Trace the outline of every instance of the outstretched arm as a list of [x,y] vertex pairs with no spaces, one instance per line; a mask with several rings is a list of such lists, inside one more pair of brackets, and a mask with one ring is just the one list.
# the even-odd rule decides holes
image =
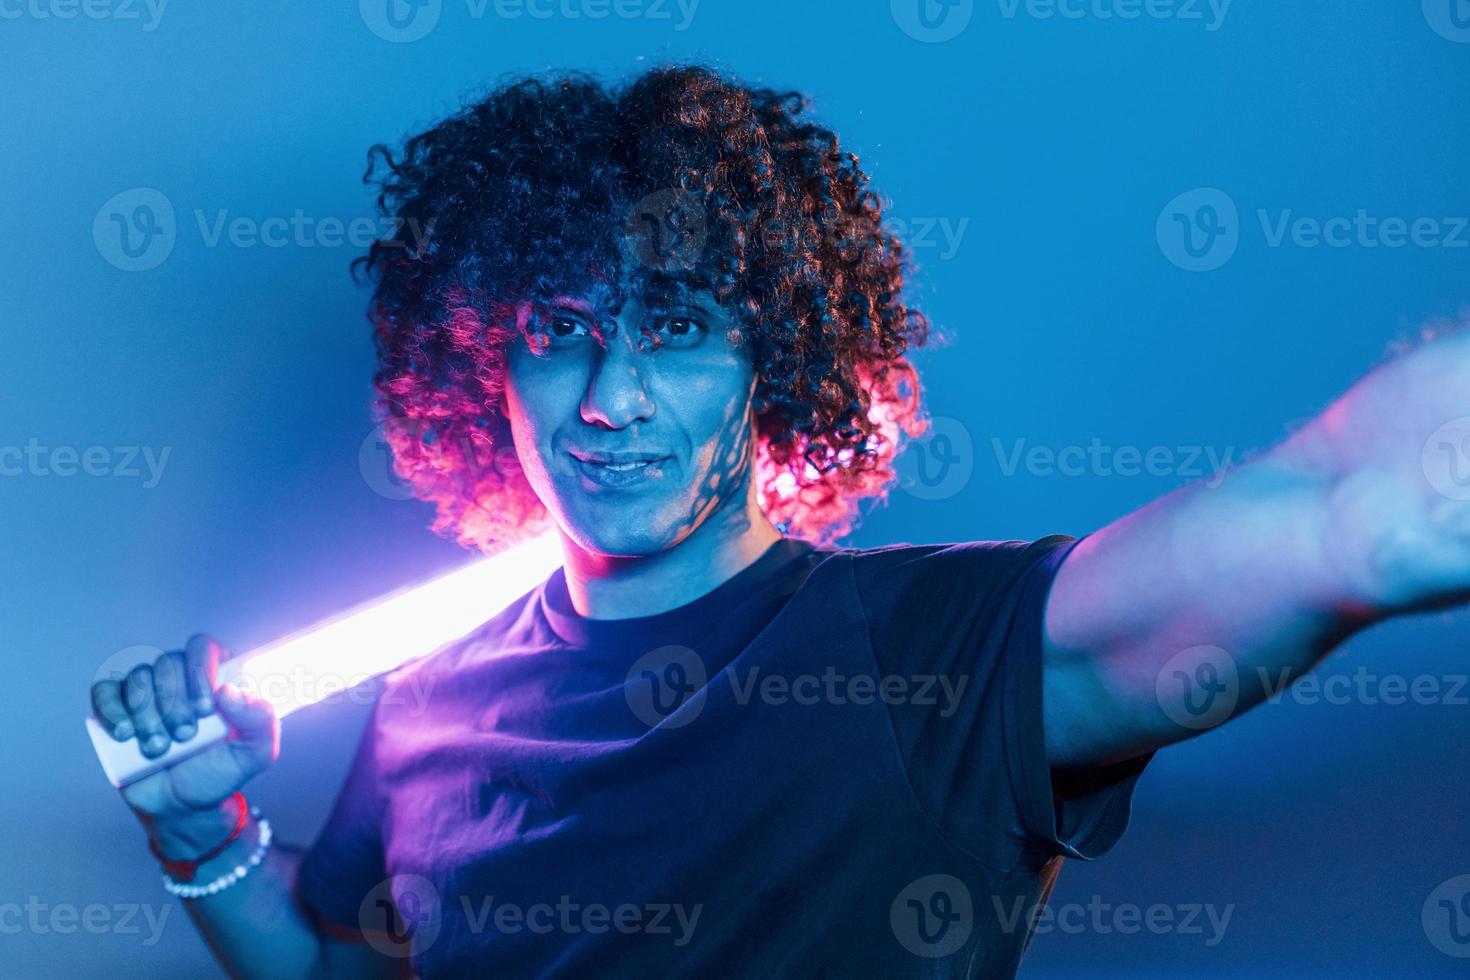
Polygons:
[[1216,487],[1193,483],[1091,534],[1066,557],[1053,583],[1045,614],[1043,705],[1047,747],[1053,767],[1064,769],[1119,761],[1200,733],[1232,718],[1303,673],[1351,633],[1388,616],[1470,601],[1470,330],[1447,334],[1378,367],[1318,416],[1279,445],[1232,470]]

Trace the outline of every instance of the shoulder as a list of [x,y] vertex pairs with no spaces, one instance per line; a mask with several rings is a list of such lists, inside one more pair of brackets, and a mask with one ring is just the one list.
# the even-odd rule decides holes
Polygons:
[[409,690],[428,690],[430,686],[457,676],[472,665],[482,662],[507,646],[525,642],[538,632],[540,597],[546,584],[543,580],[493,614],[481,625],[425,654],[409,659],[380,678],[378,695],[379,705],[401,703]]
[[1054,534],[1035,539],[980,540],[922,544],[898,543],[875,547],[849,550],[853,570],[860,592],[867,596],[914,588],[942,589],[947,586],[1000,586],[1015,580],[1042,558],[1066,548],[1078,538],[1065,534]]
[[1052,576],[1072,544],[1079,539],[1062,533],[1031,540],[1020,539],[948,542],[932,544],[897,544],[853,551],[850,564],[857,598],[875,647],[905,650],[924,640],[946,640],[961,634],[989,634],[1011,620],[1029,586]]

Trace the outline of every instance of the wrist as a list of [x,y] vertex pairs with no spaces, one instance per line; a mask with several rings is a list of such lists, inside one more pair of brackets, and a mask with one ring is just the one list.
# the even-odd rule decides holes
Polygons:
[[196,864],[194,878],[189,883],[197,886],[217,879],[240,866],[253,851],[257,850],[262,836],[260,818],[253,813],[248,813],[240,834],[222,852]]
[[194,860],[170,861],[153,846],[154,854],[163,862],[163,888],[175,897],[192,900],[206,900],[232,887],[265,863],[272,840],[270,823],[253,808],[243,806],[228,838]]
[[156,851],[169,860],[190,860],[208,852],[230,837],[240,819],[240,811],[232,796],[213,807],[163,815],[140,814],[150,841]]

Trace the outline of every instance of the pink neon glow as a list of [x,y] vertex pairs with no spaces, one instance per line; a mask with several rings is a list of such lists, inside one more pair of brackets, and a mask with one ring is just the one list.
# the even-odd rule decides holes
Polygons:
[[222,668],[220,677],[271,702],[281,717],[429,653],[475,629],[554,571],[563,561],[557,534],[548,533],[424,583],[395,592],[294,636],[271,643]]
[[[406,588],[221,665],[218,681],[232,683],[270,701],[281,718],[435,650],[473,631],[548,576],[562,563],[557,534],[549,533],[424,583]],[[197,735],[187,742],[174,742],[165,754],[152,759],[143,756],[135,740],[116,742],[93,717],[86,717],[86,728],[102,768],[113,785],[122,787],[169,766],[227,737],[227,728],[217,713],[199,719]]]

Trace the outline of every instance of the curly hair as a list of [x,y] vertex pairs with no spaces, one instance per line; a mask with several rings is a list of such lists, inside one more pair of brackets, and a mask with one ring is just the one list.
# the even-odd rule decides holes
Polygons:
[[378,188],[377,208],[409,234],[379,239],[351,265],[374,284],[369,310],[376,343],[375,406],[397,473],[420,499],[436,504],[435,532],[491,553],[550,527],[549,515],[515,463],[508,421],[499,414],[509,343],[526,334],[517,310],[547,311],[556,296],[607,293],[615,298],[637,289],[654,305],[707,289],[733,316],[728,342],[745,349],[755,369],[756,477],[760,506],[770,520],[793,536],[828,544],[852,529],[864,500],[886,501],[900,439],[926,431],[918,377],[905,352],[927,341],[929,321],[903,302],[907,249],[884,225],[881,205],[855,155],[842,149],[835,133],[810,119],[805,95],[743,85],[703,66],[663,66],[611,87],[580,71],[510,79],[393,151],[382,143],[371,146],[363,181]]

